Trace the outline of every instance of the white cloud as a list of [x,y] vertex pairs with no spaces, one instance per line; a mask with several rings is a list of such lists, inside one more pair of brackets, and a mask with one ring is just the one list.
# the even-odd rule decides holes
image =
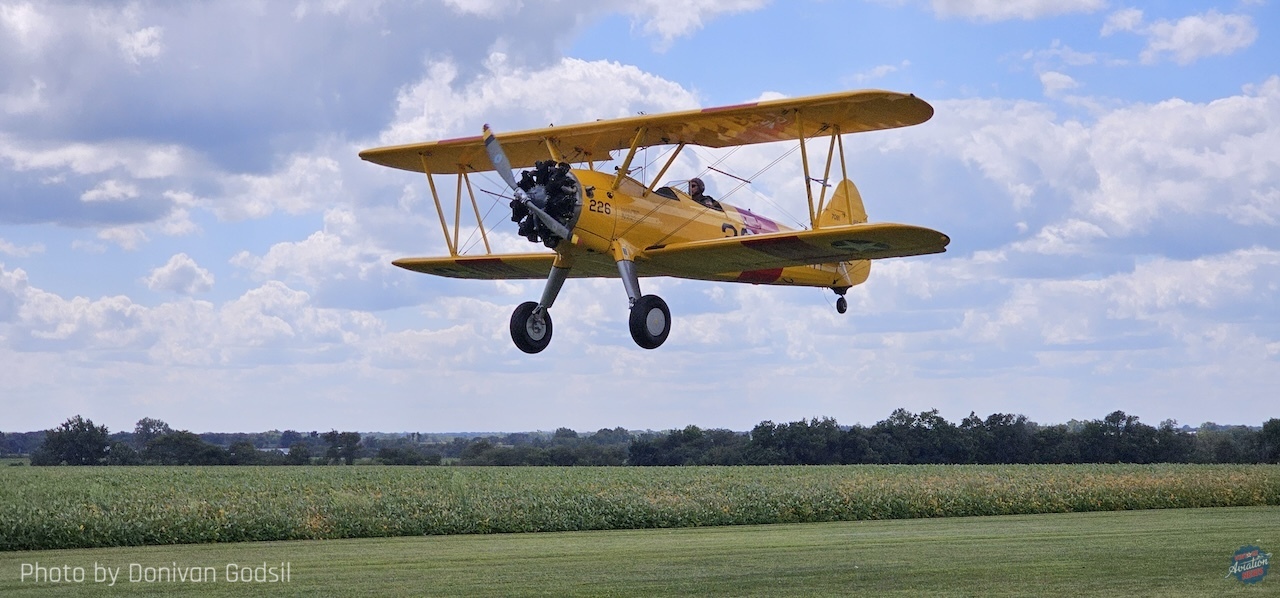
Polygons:
[[[219,306],[208,302],[185,299],[152,307],[137,304],[126,296],[111,296],[93,300],[83,297],[65,298],[30,285],[26,272],[21,269],[9,270],[0,265],[0,343],[22,351],[58,351],[70,356],[109,350],[120,360],[164,366],[188,364],[240,366],[261,364],[263,349],[269,349],[278,361],[328,361],[326,354],[336,351],[348,353],[382,332],[383,324],[367,313],[315,308],[308,293],[296,291],[279,282],[269,282]],[[181,254],[153,273],[148,282],[181,286],[184,269],[193,276],[179,292],[196,291],[207,273]]]
[[140,246],[150,240],[142,226],[116,226],[101,229],[97,234],[98,239],[112,243],[126,250],[131,251],[137,250]]
[[163,234],[169,236],[183,236],[195,233],[200,231],[200,229],[191,218],[189,210],[184,208],[174,208],[168,215],[153,225]]
[[1207,56],[1227,55],[1248,47],[1257,39],[1258,31],[1249,15],[1223,14],[1213,10],[1203,14],[1188,16],[1173,22],[1163,19],[1149,24],[1144,23],[1142,11],[1135,9],[1124,9],[1109,16],[1100,32],[1105,36],[1120,32],[1132,32],[1147,38],[1147,45],[1139,56],[1143,64],[1152,64],[1167,56],[1180,65],[1187,65]]
[[291,214],[298,214],[326,206],[338,205],[346,200],[340,166],[335,159],[321,155],[294,155],[289,158],[283,168],[269,175],[247,174],[233,174],[222,177],[224,196],[208,200],[205,204],[221,218],[231,220],[265,217],[279,210]]
[[36,9],[32,3],[25,2],[21,3],[0,5],[0,22],[9,33],[15,37],[21,50],[27,53],[34,53],[41,50],[50,34],[51,27],[46,16]]
[[898,143],[917,143],[926,152],[956,156],[1005,190],[1017,210],[1031,207],[1038,197],[1049,198],[1058,193],[1070,200],[1075,217],[1101,227],[1112,238],[1141,236],[1155,223],[1186,217],[1214,218],[1248,226],[1269,225],[1279,222],[1280,156],[1268,148],[1280,146],[1280,77],[1272,77],[1262,84],[1245,88],[1244,93],[1205,103],[1169,100],[1153,104],[1136,103],[1104,111],[1093,123],[1060,119],[1043,104],[986,100],[952,100],[936,102],[937,114],[928,125],[903,132]]
[[152,26],[126,33],[121,34],[118,40],[119,47],[126,58],[135,65],[139,65],[145,60],[154,59],[160,56],[163,49],[162,37],[164,28]]
[[1033,20],[1075,13],[1090,13],[1100,10],[1106,6],[1106,0],[929,0],[933,10],[939,17],[959,17],[982,21],[1002,21],[1015,19]]
[[372,278],[384,276],[391,271],[390,262],[394,257],[370,247],[350,244],[340,235],[324,231],[317,231],[301,242],[284,242],[273,245],[267,253],[260,257],[242,251],[231,259],[232,264],[250,271],[255,280],[283,280],[300,283],[314,289],[326,284],[345,285],[374,285]]
[[123,348],[141,341],[147,336],[139,327],[145,309],[123,296],[104,297],[96,300],[79,297],[67,299],[29,285],[26,272],[20,269],[9,272],[0,267],[0,276],[11,306],[8,310],[0,309],[0,314],[9,311],[9,334],[4,335],[9,342],[39,350],[47,350],[69,346],[104,348]]
[[756,10],[767,4],[769,0],[640,0],[620,2],[621,6],[635,17],[644,21],[643,28],[646,33],[655,34],[662,38],[663,42],[668,44],[676,38],[689,35],[703,27],[706,22],[723,15]]
[[1067,255],[1084,253],[1087,246],[1093,241],[1106,238],[1107,234],[1103,229],[1095,224],[1078,219],[1072,218],[1062,223],[1055,223],[1045,227],[1031,239],[1010,244],[1009,249],[1016,251],[1027,251],[1049,255]]
[[489,18],[496,18],[513,13],[518,13],[524,4],[522,0],[444,0],[445,3],[458,12]]
[[45,245],[38,243],[26,246],[18,246],[0,237],[0,254],[9,255],[15,257],[26,257],[34,254],[43,253],[45,250]]
[[[424,79],[399,91],[395,120],[381,135],[381,143],[392,144],[477,134],[482,124],[488,121],[501,129],[527,128],[555,123],[571,123],[633,115],[638,111],[657,112],[691,108],[697,105],[695,96],[677,84],[644,72],[635,67],[610,61],[588,61],[566,58],[544,69],[534,70],[511,64],[503,53],[494,53],[485,64],[485,72],[471,81],[458,81],[459,70],[451,60],[431,63]],[[563,94],[564,89],[578,86],[591,81],[593,93]]]
[[1125,8],[1117,11],[1108,16],[1101,31],[1101,36],[1108,36],[1117,32],[1135,32],[1139,30],[1142,24],[1144,17],[1142,10],[1131,8]]
[[384,4],[383,0],[299,0],[296,4],[292,14],[295,19],[301,20],[312,14],[351,16],[362,18],[367,18],[378,11]]
[[[1212,317],[1204,318],[1200,314],[1251,303],[1263,311],[1270,310],[1280,266],[1280,253],[1273,250],[1253,248],[1191,260],[1157,259],[1138,264],[1133,270],[1099,278],[1072,280],[1031,280],[1013,281],[1008,299],[992,310],[970,310],[959,333],[1008,346],[1034,350],[1058,345],[1112,343],[1147,338],[1146,345],[1189,348],[1220,325]],[[1227,334],[1240,338],[1253,334],[1247,327],[1236,327]],[[1186,352],[1177,361],[1191,359]]]
[[137,187],[128,183],[123,183],[114,179],[110,179],[102,182],[94,188],[83,193],[79,199],[85,202],[114,201],[137,198],[139,194]]
[[85,32],[76,31],[74,27],[68,27],[66,33],[70,36],[85,35],[88,40],[99,41],[114,45],[120,57],[131,67],[140,66],[143,62],[157,59],[164,50],[164,28],[160,26],[142,26],[145,6],[132,2],[119,7],[96,7],[87,11],[89,30]]
[[1090,155],[1099,177],[1098,188],[1082,198],[1092,214],[1123,230],[1145,229],[1147,224],[1162,217],[1183,214],[1220,215],[1240,224],[1277,223],[1280,215],[1265,194],[1280,188],[1280,157],[1266,149],[1280,144],[1280,78],[1274,77],[1248,93],[1200,104],[1174,100],[1116,110],[1101,118],[1091,131]]
[[149,276],[143,279],[148,288],[154,291],[168,291],[185,295],[190,295],[207,292],[212,289],[214,282],[214,276],[207,270],[201,267],[185,253],[178,253],[171,257],[165,265],[152,270]]
[[[37,113],[45,109],[46,105],[43,95],[46,85],[41,79],[33,77],[30,81],[30,86],[27,91],[20,90],[0,94],[0,111],[12,115],[24,115]],[[15,86],[21,84],[18,82],[12,82]]]
[[854,74],[850,80],[857,84],[861,84],[865,82],[881,78],[892,73],[905,69],[910,66],[910,60],[904,60],[896,65],[889,64],[879,65],[867,71]]
[[1112,315],[1119,317],[1148,318],[1185,317],[1184,313],[1176,313],[1179,308],[1217,309],[1235,301],[1258,301],[1275,304],[1275,287],[1280,278],[1280,251],[1257,247],[1186,261],[1162,258],[1139,264],[1131,274],[1109,278],[1107,286]]
[[1063,92],[1069,90],[1079,87],[1079,83],[1074,79],[1066,74],[1054,71],[1050,71],[1039,74],[1039,77],[1046,96],[1054,97],[1059,95]]
[[[659,38],[659,48],[666,48],[676,39],[694,34],[712,20],[722,16],[757,10],[768,4],[770,0],[607,0],[589,5],[555,0],[531,3],[520,0],[442,0],[456,14],[478,17],[497,23],[516,23],[527,20],[533,12],[559,15],[556,24],[557,29],[565,30],[583,20],[603,12],[615,11],[630,15],[644,33]],[[350,11],[352,6],[359,6],[364,3],[352,3],[345,0],[326,0],[322,11],[332,13]],[[300,17],[312,11],[309,3],[300,3],[294,14]]]
[[119,170],[134,178],[151,179],[171,177],[181,174],[196,160],[189,150],[175,144],[156,144],[128,141],[116,141],[96,143],[71,142],[65,143],[35,142],[6,135],[0,131],[0,159],[6,160],[15,171],[45,170],[66,170],[79,175],[98,174],[115,170]]

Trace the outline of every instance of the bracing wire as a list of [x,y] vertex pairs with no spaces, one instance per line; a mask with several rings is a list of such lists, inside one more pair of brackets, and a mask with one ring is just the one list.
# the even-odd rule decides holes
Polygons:
[[[754,180],[797,151],[799,146],[795,145],[749,177],[740,177],[724,172],[740,182],[728,192],[721,196],[723,200],[745,187],[752,193],[796,223],[801,228],[809,227],[784,208],[768,197],[757,191],[750,185]],[[743,146],[736,146],[723,157],[703,169],[702,175],[706,175],[710,171],[723,172],[714,168]],[[697,155],[696,151],[692,153]]]

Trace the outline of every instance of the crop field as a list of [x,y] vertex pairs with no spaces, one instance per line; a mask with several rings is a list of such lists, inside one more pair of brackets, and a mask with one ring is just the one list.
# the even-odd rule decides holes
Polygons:
[[1280,465],[1067,465],[975,466],[883,466],[612,468],[347,467],[48,467],[15,467],[0,469],[0,551],[279,540],[659,528],[1204,507],[1280,505]]

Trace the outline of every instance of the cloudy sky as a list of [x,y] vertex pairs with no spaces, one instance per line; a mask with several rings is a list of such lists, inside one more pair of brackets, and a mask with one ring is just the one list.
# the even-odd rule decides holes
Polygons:
[[[1260,424],[1280,411],[1280,12],[1271,0],[1125,2],[1116,0],[898,0],[769,2],[765,0],[604,0],[590,3],[534,0],[82,2],[0,1],[0,431],[44,430],[78,413],[118,431],[147,416],[193,431],[313,430],[418,431],[726,427],[821,416],[870,425],[896,408],[936,409],[954,422],[970,413],[1018,412],[1043,423],[1099,418],[1118,408],[1150,422]],[[936,117],[919,127],[846,137],[851,177],[859,184],[872,219],[929,225],[954,239],[947,254],[875,262],[869,282],[849,292],[850,313],[837,316],[830,291],[645,279],[641,287],[667,299],[676,322],[667,344],[654,352],[637,348],[627,333],[626,295],[619,280],[571,280],[554,308],[556,337],[548,351],[529,357],[512,346],[506,327],[513,306],[539,296],[542,282],[454,281],[399,270],[388,263],[398,257],[447,253],[423,177],[362,162],[356,152],[381,145],[477,134],[486,121],[500,131],[860,88],[913,92],[933,104]],[[726,198],[798,227],[806,212],[797,153]],[[697,149],[673,179],[723,157],[720,168],[748,178],[793,147],[770,144],[725,155]],[[486,219],[498,248],[527,252],[499,203]],[[713,173],[708,191],[723,198],[737,183]]]

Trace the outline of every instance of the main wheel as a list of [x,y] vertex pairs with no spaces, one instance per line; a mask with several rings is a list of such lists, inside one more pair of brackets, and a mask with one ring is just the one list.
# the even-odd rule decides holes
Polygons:
[[842,314],[846,313],[847,309],[847,301],[845,297],[841,296],[837,298],[836,307],[838,313]]
[[540,314],[536,313],[538,302],[528,301],[518,306],[513,312],[510,322],[510,333],[515,345],[525,353],[534,354],[540,352],[548,346],[552,336],[552,320],[548,311],[543,310]]
[[671,323],[670,313],[666,303],[659,297],[655,295],[644,295],[639,298],[631,308],[629,320],[630,331],[634,341],[641,347],[647,349],[655,349],[664,343],[670,331]]

